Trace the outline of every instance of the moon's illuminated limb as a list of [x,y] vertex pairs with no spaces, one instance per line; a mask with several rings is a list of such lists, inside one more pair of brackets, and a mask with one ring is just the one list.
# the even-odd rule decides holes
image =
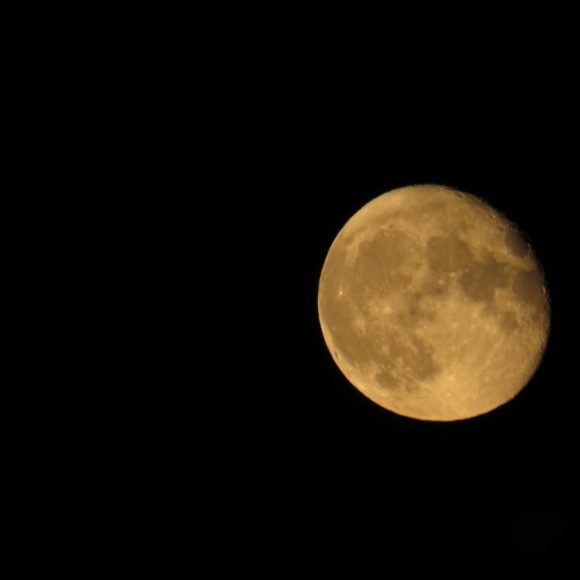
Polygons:
[[423,185],[397,189],[382,195],[368,203],[347,222],[331,245],[321,273],[318,296],[319,316],[324,339],[337,365],[350,382],[373,401],[394,412],[419,419],[445,421],[462,419],[485,413],[512,399],[527,383],[537,369],[546,345],[550,321],[549,301],[542,272],[528,244],[506,218],[476,197],[441,186]]

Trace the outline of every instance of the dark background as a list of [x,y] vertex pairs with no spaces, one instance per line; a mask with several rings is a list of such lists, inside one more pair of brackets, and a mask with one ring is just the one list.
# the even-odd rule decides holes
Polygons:
[[[427,574],[431,577],[486,577],[499,571],[522,572],[541,569],[555,575],[571,563],[577,504],[576,452],[578,401],[576,373],[579,277],[577,232],[578,170],[570,118],[553,107],[533,119],[531,111],[477,109],[427,110],[415,101],[378,116],[375,102],[369,112],[362,102],[346,110],[325,99],[311,107],[288,107],[273,116],[252,168],[265,194],[256,200],[253,242],[260,283],[256,287],[261,315],[250,340],[255,359],[248,377],[252,402],[244,417],[244,468],[267,500],[263,529],[267,546],[289,567],[338,571],[350,567],[363,577],[363,566],[392,578],[394,569]],[[445,184],[482,197],[523,229],[544,269],[551,299],[552,323],[546,354],[538,371],[524,391],[510,403],[482,417],[451,423],[428,423],[400,417],[377,406],[348,383],[334,363],[323,340],[317,316],[317,284],[325,256],[340,227],[367,201],[395,187],[423,183]],[[291,540],[278,543],[280,530],[295,529]]]

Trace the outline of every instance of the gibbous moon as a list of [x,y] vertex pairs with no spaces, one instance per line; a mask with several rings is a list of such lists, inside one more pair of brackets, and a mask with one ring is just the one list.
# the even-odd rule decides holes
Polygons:
[[524,388],[539,366],[547,341],[550,323],[550,307],[543,273],[528,243],[509,220],[475,196],[437,185],[421,185],[395,189],[372,200],[350,218],[332,243],[322,269],[318,292],[318,312],[323,335],[332,357],[345,377],[368,398],[394,413],[422,420],[453,421],[484,414],[511,400]]

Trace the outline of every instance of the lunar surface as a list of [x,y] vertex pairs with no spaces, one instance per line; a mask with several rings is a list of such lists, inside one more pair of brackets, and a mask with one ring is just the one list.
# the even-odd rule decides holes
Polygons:
[[323,266],[318,288],[318,312],[323,335],[332,357],[346,378],[369,399],[394,413],[422,420],[452,421],[484,414],[511,400],[526,386],[540,363],[548,337],[550,321],[549,301],[543,274],[529,244],[507,218],[473,195],[434,184],[399,188],[375,198],[356,213],[340,231],[331,246]]

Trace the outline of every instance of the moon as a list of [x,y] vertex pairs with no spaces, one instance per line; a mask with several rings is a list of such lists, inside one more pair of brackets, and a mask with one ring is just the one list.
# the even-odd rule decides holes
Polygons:
[[539,367],[548,339],[550,323],[549,297],[543,272],[529,244],[514,223],[476,196],[439,185],[417,185],[392,190],[370,201],[349,219],[333,241],[324,262],[318,286],[318,312],[323,337],[335,363],[350,383],[373,402],[399,415],[426,421],[456,421],[484,414],[513,399],[524,388]]

